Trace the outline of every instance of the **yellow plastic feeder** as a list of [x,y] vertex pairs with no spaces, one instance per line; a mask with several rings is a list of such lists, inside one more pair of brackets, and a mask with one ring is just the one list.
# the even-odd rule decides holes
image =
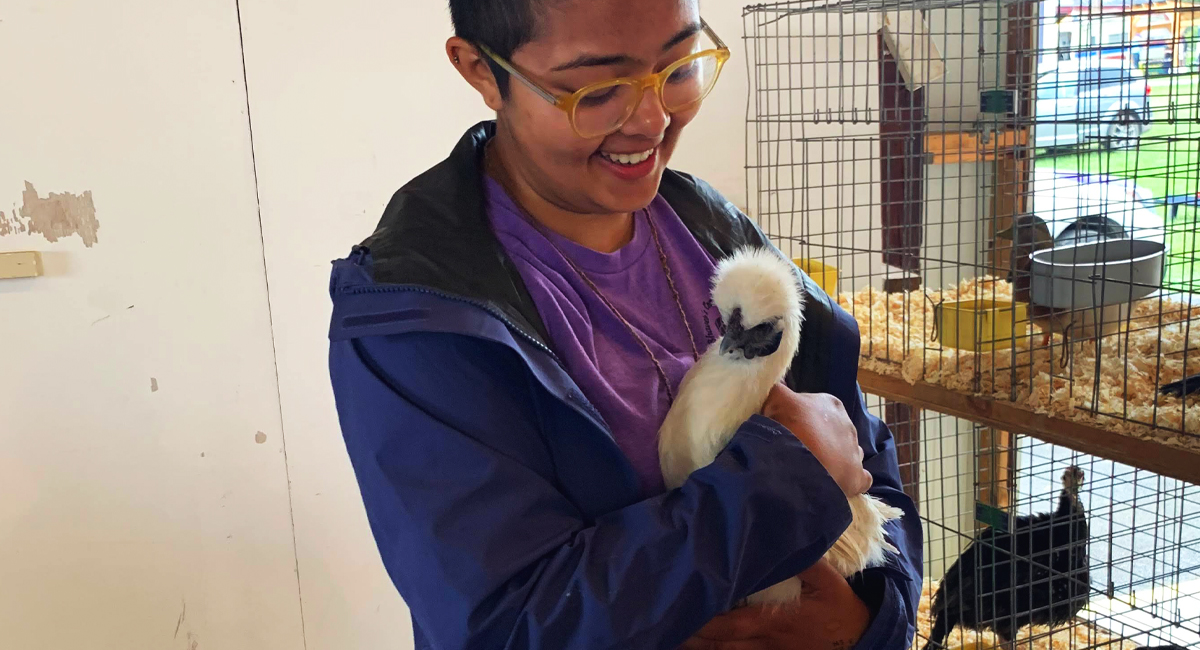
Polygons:
[[971,350],[988,351],[1011,347],[1014,339],[1027,336],[1029,322],[1024,302],[1015,305],[1009,301],[979,299],[941,303],[935,307],[935,320],[937,328],[937,339],[943,347]]
[[837,267],[816,260],[797,258],[792,261],[807,275],[822,288],[824,292],[830,296],[836,297],[838,288],[838,271]]

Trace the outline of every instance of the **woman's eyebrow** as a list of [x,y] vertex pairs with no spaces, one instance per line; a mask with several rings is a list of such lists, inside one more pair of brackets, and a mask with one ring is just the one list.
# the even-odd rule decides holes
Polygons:
[[664,52],[671,49],[680,43],[690,38],[702,30],[702,25],[698,22],[689,25],[682,29],[665,43],[662,49]]
[[[585,53],[565,63],[554,67],[552,71],[557,72],[586,67],[600,67],[643,63],[640,59],[626,54],[612,55],[598,55]],[[689,25],[679,31],[663,45],[662,50],[667,51],[698,33],[702,28],[701,24],[697,22]]]
[[558,72],[577,68],[609,66],[640,62],[637,58],[627,55],[603,55],[583,54],[568,62],[552,68],[552,71]]

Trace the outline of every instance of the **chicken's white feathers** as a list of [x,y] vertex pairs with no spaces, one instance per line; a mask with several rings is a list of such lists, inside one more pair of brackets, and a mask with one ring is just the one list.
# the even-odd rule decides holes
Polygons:
[[721,340],[714,342],[689,371],[680,385],[676,399],[659,432],[660,463],[667,488],[678,488],[695,469],[710,464],[743,422],[760,411],[772,386],[784,378],[798,347],[802,320],[803,292],[794,266],[770,249],[750,249],[739,251],[719,264],[713,279],[713,300],[728,328],[735,310],[740,310],[742,322],[753,325],[778,319],[782,335],[778,351],[770,355],[751,360],[721,353]]
[[[795,267],[772,249],[743,249],[720,263],[714,276],[712,296],[726,326],[721,339],[710,346],[684,378],[659,433],[660,463],[667,488],[680,487],[692,472],[711,463],[747,419],[760,411],[772,387],[784,378],[798,350],[802,327],[804,295]],[[902,516],[902,512],[871,496],[863,495],[849,499],[853,522],[825,556],[839,573],[848,577],[868,567],[882,564],[887,551],[896,552],[884,536],[884,523]],[[768,346],[744,354],[725,345],[730,336],[758,326],[778,335]],[[749,602],[768,603],[794,602],[800,595],[800,580],[795,577],[751,596]]]

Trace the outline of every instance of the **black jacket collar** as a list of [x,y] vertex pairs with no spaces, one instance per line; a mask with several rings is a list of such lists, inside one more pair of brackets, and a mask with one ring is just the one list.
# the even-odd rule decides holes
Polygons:
[[[362,243],[373,257],[373,279],[378,283],[420,285],[445,293],[486,303],[504,313],[518,325],[545,342],[546,332],[533,302],[516,268],[511,264],[490,226],[483,192],[482,158],[486,142],[495,134],[495,122],[484,122],[473,127],[462,137],[448,158],[408,183],[393,196],[374,234]],[[717,260],[727,256],[744,245],[764,245],[765,239],[753,224],[710,186],[688,175],[668,170],[664,176],[659,190],[694,236]]]
[[[448,158],[402,187],[391,199],[377,228],[362,245],[371,252],[373,280],[377,283],[421,286],[448,295],[483,303],[505,315],[513,324],[545,345],[548,340],[545,327],[518,271],[509,260],[491,228],[485,205],[482,168],[484,147],[495,131],[495,122],[483,122],[470,129],[460,140]],[[745,246],[771,246],[761,232],[745,215],[706,183],[687,174],[668,170],[663,177],[659,191],[703,247],[718,260]],[[820,331],[828,326],[831,304],[815,284],[801,273],[806,288],[805,329],[799,358],[817,362],[821,346],[806,344],[821,337]],[[796,364],[814,369],[820,365]]]

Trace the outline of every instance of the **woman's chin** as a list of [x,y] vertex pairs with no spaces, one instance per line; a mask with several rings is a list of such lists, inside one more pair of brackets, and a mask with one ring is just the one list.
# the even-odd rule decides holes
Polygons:
[[633,180],[602,178],[596,187],[597,192],[593,194],[596,203],[602,206],[605,212],[616,213],[624,213],[639,210],[648,206],[657,195],[662,176],[662,170],[655,170],[654,172],[643,177]]

